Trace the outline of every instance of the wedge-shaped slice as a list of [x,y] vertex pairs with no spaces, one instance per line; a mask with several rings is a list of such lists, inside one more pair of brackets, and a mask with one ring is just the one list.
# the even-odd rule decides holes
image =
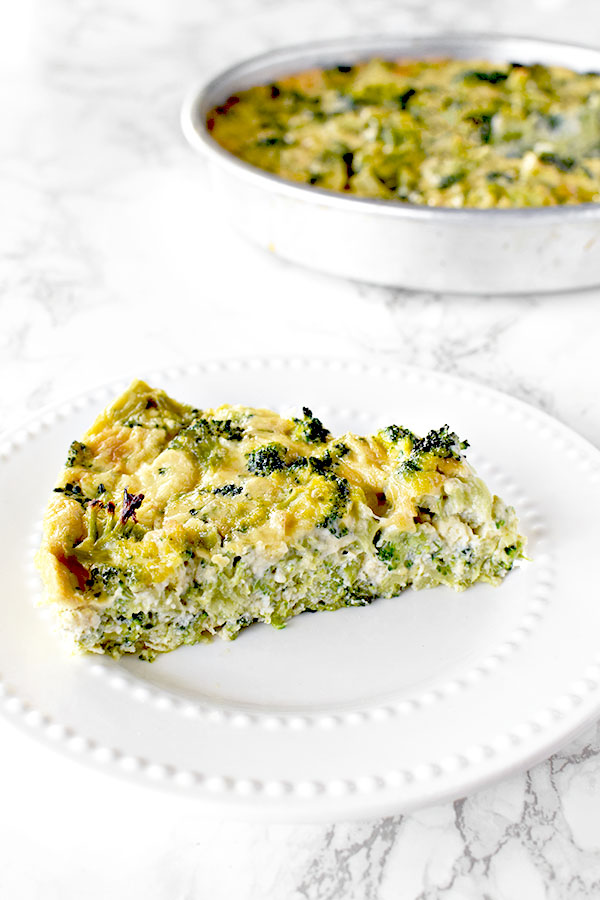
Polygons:
[[232,639],[243,627],[257,620],[279,626],[301,611],[366,605],[378,597],[398,596],[409,584],[418,589],[443,584],[461,590],[479,580],[498,583],[522,555],[523,544],[514,510],[492,494],[463,459],[464,443],[445,426],[421,439],[405,428],[393,425],[368,438],[347,434],[335,439],[307,408],[299,418],[284,418],[268,410],[229,406],[203,411],[175,402],[164,393],[137,381],[98,418],[81,440],[73,442],[45,518],[43,543],[38,558],[50,603],[62,627],[82,650],[113,654],[136,653],[144,658],[218,635]]

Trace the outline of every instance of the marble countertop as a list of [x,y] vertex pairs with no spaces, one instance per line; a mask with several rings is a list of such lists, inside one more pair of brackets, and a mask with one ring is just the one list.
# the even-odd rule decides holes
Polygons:
[[[249,334],[256,355],[295,353],[403,360],[490,384],[545,410],[600,447],[600,418],[598,414],[600,289],[549,296],[449,296],[353,284],[295,268],[243,243],[231,231],[207,189],[205,170],[179,134],[178,111],[185,88],[232,61],[282,43],[361,32],[501,31],[600,43],[600,12],[592,0],[480,3],[473,0],[328,0],[177,0],[169,5],[158,0],[86,0],[82,2],[25,0],[13,6],[0,36],[0,198],[0,420],[7,429],[48,404],[109,380],[185,360],[246,354]],[[262,825],[215,820],[193,806],[165,798],[158,816],[156,793],[99,776],[36,743],[0,719],[0,839],[3,849],[0,894],[17,900],[139,897],[148,900],[226,900],[359,900],[592,898],[600,895],[600,733],[597,726],[537,767],[465,799],[378,821],[313,825]]]

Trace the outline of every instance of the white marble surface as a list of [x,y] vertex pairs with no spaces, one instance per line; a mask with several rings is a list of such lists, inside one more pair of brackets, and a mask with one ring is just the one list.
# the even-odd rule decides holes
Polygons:
[[[240,242],[226,226],[206,189],[204,169],[180,136],[177,109],[188,84],[249,53],[308,38],[377,31],[490,30],[570,38],[600,44],[600,8],[591,0],[483,3],[472,0],[338,0],[145,0],[20,1],[5,12],[0,39],[0,379],[0,423],[8,428],[47,404],[104,381],[178,361],[247,352],[249,334],[255,353],[378,356],[417,363],[489,383],[550,412],[600,447],[599,378],[600,290],[551,296],[457,297],[391,290],[341,282],[288,266]],[[123,897],[168,900],[356,900],[593,898],[600,895],[600,733],[597,726],[535,769],[463,800],[380,821],[322,826],[259,825],[220,821],[181,801],[156,795],[98,775],[45,749],[0,719],[0,895],[15,900]]]

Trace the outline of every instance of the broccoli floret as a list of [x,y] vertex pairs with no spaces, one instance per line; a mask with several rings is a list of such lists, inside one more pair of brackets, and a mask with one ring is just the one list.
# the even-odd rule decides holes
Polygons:
[[244,434],[244,429],[240,426],[234,423],[231,419],[222,420],[212,419],[210,423],[216,435],[234,441],[242,441]]
[[53,489],[54,492],[61,493],[70,498],[78,502],[82,506],[84,506],[90,502],[90,498],[85,496],[79,484],[69,482],[63,487],[58,487]]
[[221,439],[232,441],[242,441],[244,434],[244,429],[229,418],[223,420],[198,417],[193,419],[189,426],[181,430],[173,439],[169,445],[169,449],[184,450],[204,463],[216,463],[222,456]]
[[350,452],[350,448],[342,442],[335,444],[320,456],[313,456],[302,458],[302,462],[298,461],[291,465],[309,465],[312,470],[318,474],[326,474],[346,455]]
[[67,467],[81,466],[82,467],[90,467],[92,460],[92,453],[86,445],[76,440],[71,443],[68,453],[65,465]]
[[91,567],[89,573],[89,577],[86,582],[86,587],[97,595],[104,591],[109,594],[113,594],[120,591],[126,595],[131,596],[126,572],[115,566],[103,564],[99,564]]
[[404,568],[411,568],[413,564],[413,560],[407,556],[407,552],[406,547],[397,545],[389,541],[383,541],[380,545],[378,542],[381,536],[381,531],[375,535],[374,543],[378,557],[387,567],[391,571],[397,568],[404,561]]
[[448,425],[443,425],[439,430],[432,430],[423,438],[416,438],[413,443],[412,453],[430,453],[441,458],[451,458],[459,460],[462,459],[461,450],[467,449],[469,445],[468,440],[461,441],[455,433],[450,431]]
[[245,432],[240,426],[233,423],[231,419],[224,420],[199,418],[193,420],[187,428],[183,429],[173,442],[173,447],[179,439],[185,437],[192,438],[197,443],[202,443],[222,437],[228,440],[241,441]]
[[292,461],[286,468],[289,473],[294,475],[297,482],[308,476],[299,474],[307,471],[321,478],[331,486],[331,495],[327,510],[321,520],[317,523],[317,527],[322,527],[327,529],[336,536],[341,536],[347,532],[347,528],[340,526],[338,520],[342,518],[347,508],[350,492],[348,481],[334,472],[334,467],[340,459],[350,452],[349,447],[342,442],[338,442],[320,456],[301,457]]
[[238,441],[242,440],[244,433],[243,428],[233,423],[231,419],[222,420],[216,419],[204,419],[203,418],[194,421],[190,426],[190,430],[197,431],[199,440],[205,440],[210,437],[214,438],[218,437],[222,437],[228,440]]
[[398,467],[398,473],[403,474],[411,474],[422,470],[421,459],[423,455],[429,454],[439,458],[462,460],[462,451],[469,446],[468,441],[461,441],[455,433],[450,431],[448,425],[443,425],[439,430],[432,430],[423,438],[413,437],[411,451]]
[[[309,467],[311,471],[319,475],[327,475],[333,466],[341,456],[346,455],[343,451],[335,456],[328,450],[321,456],[316,456],[300,457],[289,464],[288,469],[292,471]],[[345,452],[350,452],[344,445],[338,446],[345,448]]]
[[399,467],[399,472],[403,474],[408,474],[420,471],[422,471],[422,467],[413,457],[412,459],[412,453],[407,459],[403,461]]
[[490,71],[477,71],[471,70],[464,73],[463,77],[465,81],[477,81],[486,82],[490,84],[495,85],[506,81],[508,77],[508,73],[496,70]]
[[389,563],[395,560],[396,555],[396,551],[394,545],[389,542],[385,542],[377,548],[377,554],[380,559],[385,562]]
[[492,112],[482,112],[467,116],[466,120],[471,122],[479,128],[479,134],[481,143],[489,143],[492,135],[492,120],[494,113]]
[[308,464],[314,472],[321,475],[325,475],[332,467],[333,461],[329,453],[325,453],[322,457],[308,457]]
[[226,484],[220,487],[214,489],[213,493],[217,495],[227,496],[228,495],[234,496],[241,493],[243,490],[243,486],[232,484]]
[[440,190],[444,190],[448,188],[461,181],[464,177],[465,172],[457,172],[442,177],[439,182],[438,187]]
[[549,152],[543,152],[539,154],[539,160],[545,164],[554,165],[560,172],[567,172],[572,170],[576,164],[576,160],[571,157],[562,157],[557,154]]
[[276,471],[280,471],[286,468],[285,459],[285,449],[281,444],[274,443],[257,448],[246,455],[248,470],[253,474],[264,477],[270,475]]
[[391,541],[382,540],[382,534],[380,530],[374,535],[373,543],[378,557],[387,567],[391,571],[404,568],[410,570],[421,555],[428,550],[428,535],[418,531],[401,535]]
[[348,592],[344,604],[347,607],[361,607],[370,605],[376,597],[373,593],[369,593],[368,589],[363,588],[360,586],[355,586]]
[[413,88],[408,88],[403,94],[399,95],[397,99],[402,110],[406,110],[409,102],[412,97],[416,95],[417,91]]
[[327,473],[324,477],[330,482],[333,488],[329,509],[323,519],[318,523],[318,527],[327,528],[335,537],[340,537],[347,533],[347,529],[339,524],[339,519],[343,516],[346,511],[350,494],[349,484],[347,480],[331,473]]
[[346,444],[342,442],[337,442],[328,452],[331,457],[335,453],[335,461],[340,460],[350,452],[350,448]]
[[400,440],[408,437],[412,443],[415,439],[415,436],[412,431],[404,427],[393,424],[383,429],[379,433],[382,438],[396,444]]
[[292,419],[296,426],[294,430],[294,437],[305,441],[309,443],[325,443],[331,432],[324,427],[320,419],[314,417],[312,412],[308,407],[303,407],[303,419],[296,418]]

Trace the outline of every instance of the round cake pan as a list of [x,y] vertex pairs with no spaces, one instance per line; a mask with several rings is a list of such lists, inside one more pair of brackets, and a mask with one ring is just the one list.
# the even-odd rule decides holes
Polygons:
[[578,71],[600,71],[600,49],[520,37],[481,35],[448,35],[429,37],[368,37],[316,42],[268,52],[231,67],[188,95],[182,109],[182,128],[191,145],[205,154],[219,199],[233,226],[250,240],[288,260],[343,277],[380,284],[432,291],[476,293],[528,293],[583,288],[600,283],[600,204],[504,209],[436,208],[401,202],[361,198],[288,181],[241,161],[216,143],[205,125],[208,111],[239,91],[309,68],[351,64],[374,57],[389,59],[451,58],[562,65]]

